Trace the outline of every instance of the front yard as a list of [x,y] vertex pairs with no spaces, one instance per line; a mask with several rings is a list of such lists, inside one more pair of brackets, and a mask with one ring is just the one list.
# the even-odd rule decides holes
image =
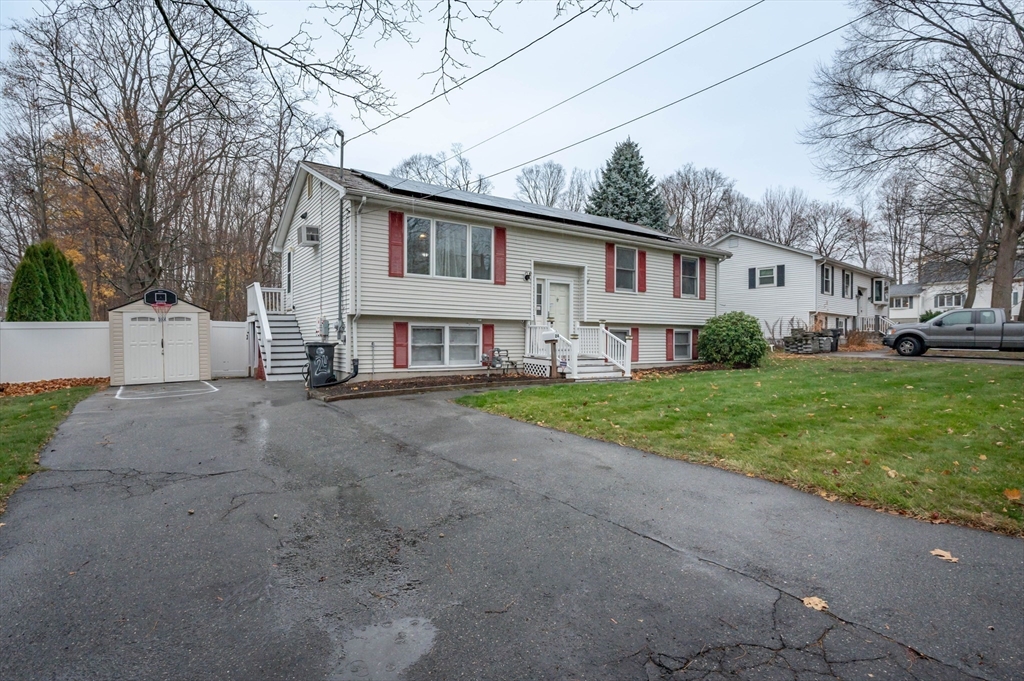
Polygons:
[[5,508],[7,498],[34,472],[39,469],[38,458],[40,449],[50,438],[58,426],[77,404],[97,390],[96,385],[86,385],[57,391],[18,397],[0,397],[0,514]]
[[890,362],[830,357],[776,360],[760,369],[657,375],[629,383],[568,385],[492,392],[460,398],[462,404],[579,435],[615,442],[658,454],[746,473],[818,493],[830,500],[848,500],[936,521],[950,521],[1024,536],[1024,515],[1019,492],[1024,483],[1024,367],[958,363]]

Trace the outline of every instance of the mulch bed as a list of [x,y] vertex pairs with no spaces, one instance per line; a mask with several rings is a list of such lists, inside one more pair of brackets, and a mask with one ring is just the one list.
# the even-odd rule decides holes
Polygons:
[[421,376],[410,378],[364,381],[311,390],[310,395],[315,398],[330,401],[353,398],[405,394],[438,390],[446,390],[494,386],[513,385],[522,383],[551,384],[567,382],[561,379],[555,380],[540,378],[522,373],[510,374],[492,373],[489,377],[485,374]]
[[95,385],[106,386],[109,382],[109,378],[74,378],[70,379],[58,379],[19,383],[0,383],[0,398],[7,397],[25,396],[82,386]]
[[675,374],[696,372],[725,370],[733,368],[723,364],[707,363],[699,363],[697,364],[683,365],[667,367],[636,370],[632,372],[632,376],[633,380],[648,380],[671,376]]

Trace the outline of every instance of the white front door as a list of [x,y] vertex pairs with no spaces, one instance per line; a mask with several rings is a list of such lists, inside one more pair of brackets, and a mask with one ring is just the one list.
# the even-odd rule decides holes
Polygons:
[[189,381],[196,381],[200,379],[199,360],[198,319],[196,313],[186,314],[169,314],[163,325],[164,347],[164,382]]
[[548,293],[549,315],[554,318],[554,327],[564,338],[569,338],[571,331],[571,287],[570,283],[548,282]]
[[164,379],[164,368],[161,325],[155,314],[139,313],[124,313],[123,318],[125,384],[161,383]]

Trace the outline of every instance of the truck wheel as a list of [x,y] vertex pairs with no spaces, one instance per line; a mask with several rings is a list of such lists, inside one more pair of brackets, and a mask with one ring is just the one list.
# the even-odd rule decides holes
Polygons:
[[912,336],[905,336],[897,340],[895,347],[898,353],[902,356],[917,356],[923,353],[924,349],[922,343],[916,338]]

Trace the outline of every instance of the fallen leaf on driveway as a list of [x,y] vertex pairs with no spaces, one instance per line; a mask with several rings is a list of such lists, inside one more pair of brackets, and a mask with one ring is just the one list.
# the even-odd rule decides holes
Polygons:
[[958,563],[958,558],[954,557],[947,551],[942,550],[938,549],[935,549],[929,552],[931,555],[936,556],[945,561],[953,563]]
[[827,602],[821,598],[812,596],[803,598],[802,601],[805,606],[819,611],[825,611],[829,608]]
[[1009,500],[1014,501],[1021,501],[1021,493],[1019,489],[1013,488],[1015,489],[1005,489],[1003,493],[1005,497]]

